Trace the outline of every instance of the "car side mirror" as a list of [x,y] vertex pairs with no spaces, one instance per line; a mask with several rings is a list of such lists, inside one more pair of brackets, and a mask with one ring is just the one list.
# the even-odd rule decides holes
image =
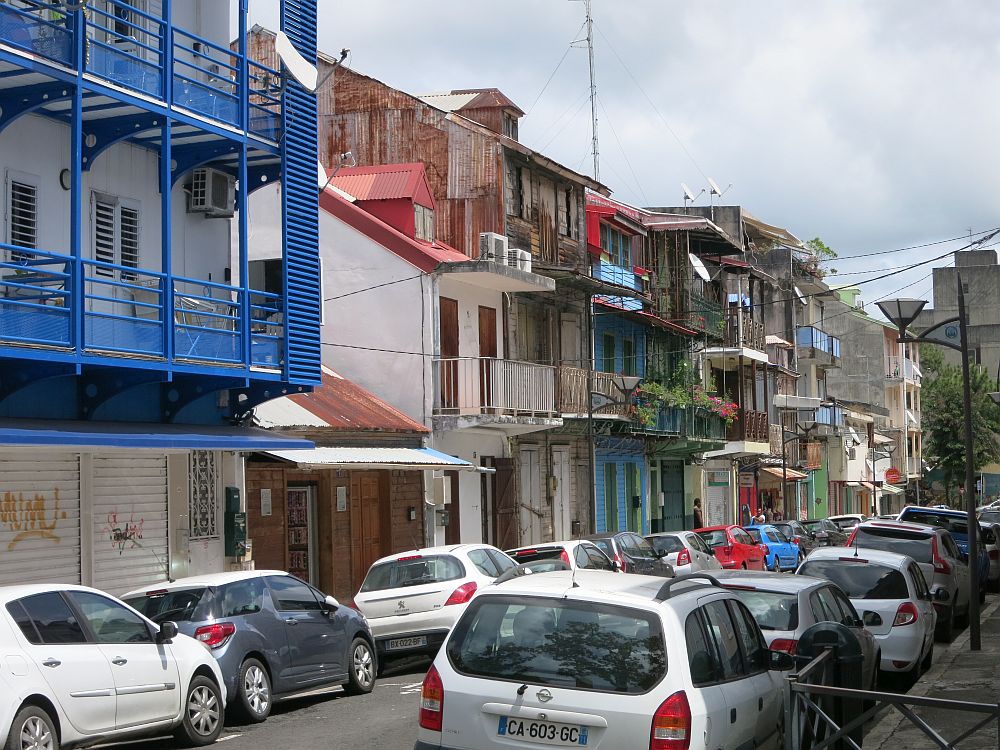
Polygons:
[[771,671],[791,671],[795,666],[795,660],[793,656],[787,652],[774,650],[768,650],[768,669]]
[[331,612],[336,611],[340,606],[340,604],[336,598],[330,595],[327,595],[324,600],[324,604],[327,610]]
[[883,622],[881,617],[877,612],[871,611],[865,611],[863,615],[863,625],[867,627],[873,627],[882,625]]
[[156,644],[169,644],[178,635],[178,627],[176,623],[172,621],[166,621],[160,624],[156,639]]

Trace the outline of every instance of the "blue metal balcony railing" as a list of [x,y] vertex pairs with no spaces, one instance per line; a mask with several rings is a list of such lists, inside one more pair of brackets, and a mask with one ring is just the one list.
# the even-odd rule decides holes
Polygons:
[[[238,288],[208,281],[173,276],[135,267],[84,259],[77,265],[70,256],[0,244],[0,254],[9,260],[0,262],[0,343],[49,346],[144,357],[168,358],[168,347],[174,360],[218,366],[254,366],[276,369],[283,365],[285,332],[282,297],[276,294]],[[72,318],[78,306],[83,319],[81,343],[74,348]],[[244,336],[249,336],[250,352],[249,363],[243,353]],[[77,267],[82,276],[77,284]],[[250,298],[244,307],[244,294]]]
[[822,425],[833,426],[844,426],[844,414],[842,408],[836,406],[824,407],[817,408],[815,418],[816,422]]
[[[283,129],[279,73],[244,57],[237,52],[181,29],[122,0],[106,0],[102,5],[90,4],[81,15],[80,30],[74,25],[77,15],[58,3],[33,0],[19,4],[8,2],[0,3],[0,42],[69,67],[74,67],[74,52],[77,33],[84,34],[84,68],[87,72],[130,90],[162,100],[172,91],[171,103],[190,112],[277,141]],[[247,122],[243,122],[243,101],[248,101]]]
[[817,328],[810,326],[802,326],[797,329],[796,338],[796,342],[798,346],[813,348],[824,352],[836,358],[840,358],[840,339]]

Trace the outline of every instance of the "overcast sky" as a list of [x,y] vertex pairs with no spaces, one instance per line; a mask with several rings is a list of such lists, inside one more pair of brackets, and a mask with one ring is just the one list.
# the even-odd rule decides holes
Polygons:
[[[723,202],[740,204],[763,221],[786,227],[802,239],[819,236],[843,256],[902,248],[1000,226],[1000,148],[1000,4],[991,0],[773,0],[698,2],[667,0],[594,0],[601,178],[617,198],[638,205],[679,205],[682,180],[698,193],[711,177],[723,188],[733,183]],[[522,120],[519,140],[572,168],[592,172],[586,49],[571,49],[542,95],[538,97],[572,40],[583,37],[584,3],[571,0],[507,0],[503,4],[466,0],[320,2],[320,48],[332,54],[349,46],[351,68],[411,93],[497,86],[528,113]],[[840,272],[877,271],[926,260],[959,246],[959,242],[834,264]],[[932,280],[920,280],[939,262],[863,287],[868,301],[915,281],[898,296],[927,296]],[[251,0],[253,21],[275,28],[277,0]],[[852,283],[873,274],[830,277],[830,283]]]

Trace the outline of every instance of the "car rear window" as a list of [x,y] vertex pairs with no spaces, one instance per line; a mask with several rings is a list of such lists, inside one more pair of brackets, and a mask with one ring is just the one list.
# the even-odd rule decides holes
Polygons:
[[200,606],[205,598],[207,587],[202,586],[188,589],[176,589],[155,591],[122,599],[129,605],[154,622],[159,623],[170,621],[178,622],[199,621],[207,618],[203,616],[194,617]]
[[686,549],[680,539],[674,536],[656,536],[648,539],[654,549],[662,553],[670,553],[679,552]]
[[900,519],[909,522],[935,526],[946,530],[957,536],[963,537],[967,536],[968,530],[967,519],[959,517],[925,511],[908,511],[901,514]]
[[724,546],[729,544],[725,530],[713,530],[711,531],[703,531],[698,533],[707,544],[712,547]]
[[539,560],[559,559],[563,549],[560,547],[550,547],[546,548],[531,548],[513,551],[509,553],[518,564]]
[[819,531],[822,525],[819,520],[813,520],[811,521],[803,521],[802,524],[805,528],[811,531]]
[[776,525],[775,527],[783,537],[785,541],[791,542],[793,540],[795,533],[794,529],[788,525]]
[[731,589],[747,607],[755,618],[761,630],[795,630],[798,626],[798,604],[797,593],[788,593]]
[[374,565],[369,571],[361,587],[361,593],[388,589],[448,581],[464,577],[466,569],[458,559],[450,555],[436,555],[424,556],[416,555]]
[[595,539],[591,541],[610,558],[614,558],[616,553],[612,541],[606,538],[601,539]]
[[541,597],[486,596],[474,599],[456,626],[448,643],[447,654],[452,666],[461,673],[478,677],[536,685],[602,691],[623,694],[639,694],[647,692],[663,679],[667,670],[664,636],[659,618],[652,613],[619,606]]
[[760,543],[763,541],[761,537],[761,530],[758,528],[748,528],[747,531],[756,543]]
[[928,533],[915,532],[899,529],[867,527],[859,527],[852,546],[889,551],[909,556],[919,563],[932,563],[932,535]]
[[979,519],[981,523],[993,524],[1000,523],[1000,511],[985,511],[980,514]]
[[983,540],[986,544],[996,544],[996,537],[992,528],[990,527],[985,527],[981,528]]
[[899,571],[883,565],[869,563],[858,558],[860,562],[833,560],[820,560],[808,561],[799,568],[798,574],[826,579],[838,585],[852,599],[905,599],[910,597],[904,576]]

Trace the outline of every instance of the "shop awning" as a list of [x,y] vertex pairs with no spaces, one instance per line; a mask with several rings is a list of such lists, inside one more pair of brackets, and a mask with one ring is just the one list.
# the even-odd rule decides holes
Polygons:
[[881,492],[889,494],[894,495],[904,494],[905,490],[890,484],[884,483],[879,487]]
[[795,481],[809,478],[808,474],[789,468],[787,468],[783,471],[781,467],[766,466],[761,468],[762,471],[781,479],[784,475],[788,481]]
[[880,445],[893,443],[896,441],[892,438],[878,433],[874,433],[874,441],[876,445]]
[[0,446],[38,446],[83,449],[99,448],[103,449],[114,448],[135,449],[259,451],[312,448],[314,444],[308,440],[284,436],[262,429],[245,427],[86,421],[0,419]]
[[344,447],[317,447],[310,450],[267,450],[263,452],[280,460],[295,464],[300,468],[322,469],[328,468],[375,469],[387,468],[419,470],[437,469],[487,472],[486,468],[477,466],[469,462],[429,448]]

